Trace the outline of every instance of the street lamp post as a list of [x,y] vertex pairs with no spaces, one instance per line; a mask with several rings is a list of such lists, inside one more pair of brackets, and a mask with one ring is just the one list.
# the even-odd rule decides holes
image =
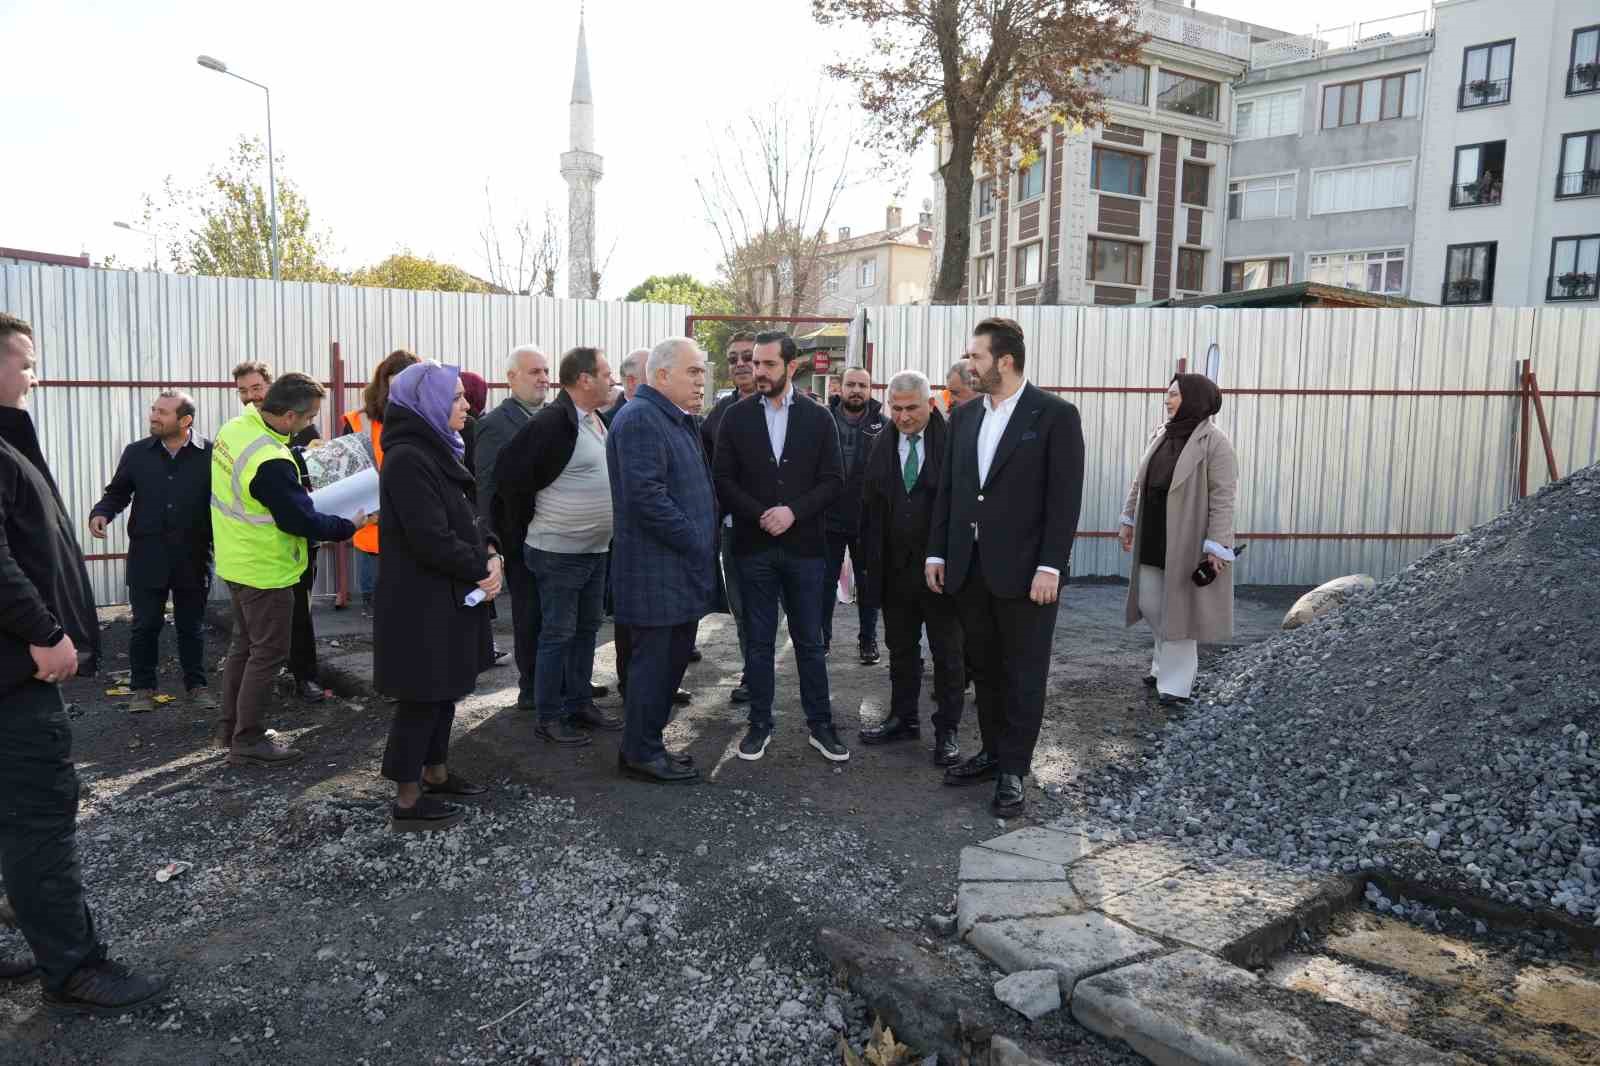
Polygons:
[[113,226],[149,237],[151,241],[152,256],[151,271],[159,271],[159,261],[157,247],[157,234],[153,232],[132,225],[124,221],[114,221]]
[[271,235],[272,279],[276,282],[280,280],[280,265],[276,200],[275,167],[273,153],[270,100],[270,90],[264,85],[231,71],[223,61],[207,55],[199,55],[196,60],[198,64],[208,69],[231,76],[262,89],[266,95],[267,113],[267,140],[269,171],[269,190],[271,217]]

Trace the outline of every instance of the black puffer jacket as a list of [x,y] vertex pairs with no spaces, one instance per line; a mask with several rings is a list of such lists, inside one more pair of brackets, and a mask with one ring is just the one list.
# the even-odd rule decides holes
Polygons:
[[829,400],[829,410],[838,428],[842,463],[845,481],[844,490],[827,512],[826,528],[829,533],[858,536],[864,472],[868,456],[877,438],[889,425],[883,413],[882,402],[870,398],[860,420],[853,423],[844,414],[841,396],[836,395]]

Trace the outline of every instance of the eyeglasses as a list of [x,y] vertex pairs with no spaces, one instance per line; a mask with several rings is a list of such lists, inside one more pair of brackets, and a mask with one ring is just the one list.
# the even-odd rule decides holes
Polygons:
[[755,358],[752,351],[751,353],[746,353],[742,356],[736,353],[730,353],[728,358],[730,365],[739,364],[753,364]]

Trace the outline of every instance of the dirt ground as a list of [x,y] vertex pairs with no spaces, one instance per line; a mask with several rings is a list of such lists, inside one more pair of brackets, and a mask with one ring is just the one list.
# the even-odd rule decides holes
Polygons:
[[[400,840],[385,830],[389,785],[377,776],[390,709],[361,693],[312,705],[285,697],[268,722],[309,753],[297,767],[275,772],[228,769],[209,741],[215,723],[172,708],[131,718],[101,678],[69,684],[84,795],[79,837],[91,903],[115,954],[174,972],[171,996],[131,1020],[58,1022],[44,1014],[32,986],[0,989],[0,1061],[42,1063],[270,1061],[274,1062],[837,1063],[835,1029],[855,1040],[871,1019],[830,981],[814,939],[818,926],[882,925],[927,938],[926,916],[952,913],[959,848],[996,834],[987,787],[943,788],[924,741],[870,749],[855,738],[888,704],[888,667],[857,664],[855,608],[839,605],[830,668],[836,720],[853,759],[836,767],[807,747],[791,659],[780,638],[777,733],[764,761],[734,759],[744,711],[727,700],[740,666],[730,618],[712,615],[700,627],[704,657],[684,682],[697,696],[669,728],[669,744],[689,750],[707,778],[699,787],[665,788],[624,780],[616,772],[616,733],[573,753],[539,743],[530,716],[512,709],[516,682],[510,668],[491,669],[458,711],[450,765],[495,787],[453,840]],[[1049,701],[1026,822],[1058,815],[1079,774],[1132,759],[1166,718],[1139,682],[1148,665],[1148,632],[1121,625],[1125,585],[1071,585],[1058,624]],[[1018,1032],[1074,1063],[1137,1061],[1062,1019],[1030,1026],[1017,1017]],[[359,611],[317,612],[322,657],[359,678],[370,651]],[[1297,590],[1245,589],[1238,594],[1237,642],[1258,641],[1273,632]],[[106,629],[108,670],[126,669],[127,624]],[[609,626],[597,655],[596,680],[615,680]],[[157,885],[154,870],[173,859],[195,863],[191,872]],[[970,754],[978,745],[970,696],[960,742]],[[17,950],[16,935],[0,931],[0,951]],[[221,638],[213,633],[207,658],[219,659]],[[170,628],[162,644],[172,679]]]

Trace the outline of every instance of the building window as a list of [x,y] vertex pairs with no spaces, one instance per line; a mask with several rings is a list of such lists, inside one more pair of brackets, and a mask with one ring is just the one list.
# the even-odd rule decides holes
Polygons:
[[823,293],[828,294],[836,294],[839,289],[840,268],[838,262],[828,262],[825,267],[823,283]]
[[1447,248],[1446,273],[1441,296],[1441,304],[1470,304],[1487,303],[1492,301],[1497,242],[1483,242],[1470,244],[1451,245]]
[[1205,266],[1206,253],[1202,250],[1182,248],[1178,249],[1176,286],[1181,291],[1200,292],[1204,290]]
[[1242,260],[1225,264],[1224,291],[1243,291],[1287,284],[1289,279],[1289,259],[1285,257]]
[[1325,253],[1308,255],[1306,281],[1387,295],[1403,295],[1405,288],[1405,264],[1406,254],[1404,248],[1378,251]]
[[1600,130],[1569,134],[1563,136],[1556,194],[1557,198],[1567,198],[1600,195]]
[[1183,164],[1182,177],[1182,204],[1205,207],[1209,206],[1209,185],[1212,168],[1207,165],[1185,160]]
[[871,258],[858,260],[856,286],[859,291],[873,288],[876,284],[876,260]]
[[1143,271],[1143,244],[1098,238],[1090,238],[1088,253],[1089,280],[1104,283],[1137,286],[1142,285]]
[[1016,248],[1014,286],[1020,288],[1039,284],[1041,276],[1042,254],[1042,243],[1036,242]]
[[1462,80],[1458,93],[1458,109],[1462,110],[1508,102],[1510,97],[1514,46],[1514,40],[1506,40],[1465,49]]
[[1577,237],[1556,238],[1552,243],[1551,270],[1547,286],[1547,300],[1595,300],[1600,293],[1600,233]]
[[979,258],[975,261],[974,278],[974,295],[988,295],[993,292],[994,274],[994,259],[992,255]]
[[1505,141],[1497,141],[1461,146],[1456,149],[1450,204],[1452,208],[1500,204],[1502,196],[1502,182],[1505,169]]
[[1408,160],[1314,172],[1312,178],[1311,215],[1407,207],[1411,204],[1412,162]]
[[1600,91],[1600,24],[1574,30],[1569,65],[1567,83],[1567,96]]
[[1157,104],[1159,109],[1211,120],[1215,120],[1218,113],[1219,83],[1167,70],[1161,70],[1159,74]]
[[1091,185],[1096,191],[1143,197],[1145,195],[1147,156],[1096,146],[1093,150],[1092,160]]
[[1301,94],[1299,90],[1275,93],[1235,102],[1236,140],[1243,140],[1299,134],[1301,129]]
[[1042,195],[1044,188],[1044,178],[1045,166],[1044,161],[1041,157],[1019,171],[1018,180],[1018,201],[1027,200]]
[[1229,183],[1228,219],[1233,220],[1246,220],[1270,218],[1292,218],[1296,210],[1296,190],[1297,174],[1286,174],[1236,180]]
[[1326,86],[1323,95],[1322,127],[1326,129],[1419,116],[1422,98],[1420,70],[1377,78]]
[[977,187],[977,215],[979,219],[986,218],[994,213],[996,204],[996,184],[994,178],[986,178],[979,181]]
[[1088,78],[1088,84],[1107,99],[1143,106],[1148,104],[1148,67],[1141,65],[1113,66],[1104,73]]

